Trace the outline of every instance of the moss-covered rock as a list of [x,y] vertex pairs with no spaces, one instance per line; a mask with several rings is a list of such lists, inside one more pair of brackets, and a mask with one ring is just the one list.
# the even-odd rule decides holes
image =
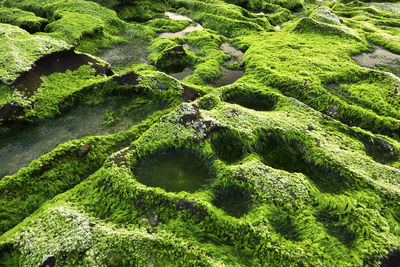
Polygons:
[[[383,65],[358,65],[356,55],[378,51],[369,41],[398,55],[398,8],[396,4],[351,1],[193,0],[186,1],[58,0],[7,0],[0,14],[0,53],[0,151],[10,158],[15,145],[1,142],[35,134],[41,126],[45,132],[53,120],[95,118],[104,130],[68,139],[28,160],[0,180],[0,265],[13,266],[131,266],[135,265],[252,266],[375,266],[397,263],[400,246],[400,170],[400,124],[399,79],[395,70]],[[15,83],[30,70],[34,71],[54,55],[56,63],[50,72],[41,72],[36,78],[38,86],[28,95],[28,83]],[[119,53],[118,57],[138,52],[133,48],[145,50],[141,59],[127,55],[127,61],[115,61],[112,66],[90,54]],[[216,88],[217,80],[229,70],[242,72],[244,77]],[[190,75],[179,80],[172,77],[178,68],[191,68]],[[80,112],[99,113],[101,117],[75,116]],[[75,62],[71,69],[60,54]],[[46,138],[59,138],[58,133]]]

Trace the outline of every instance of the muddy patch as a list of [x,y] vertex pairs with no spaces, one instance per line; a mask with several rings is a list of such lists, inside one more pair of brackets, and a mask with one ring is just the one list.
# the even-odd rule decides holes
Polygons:
[[224,67],[222,67],[221,70],[221,77],[214,82],[213,85],[215,87],[220,87],[225,86],[231,84],[235,82],[239,79],[244,76],[244,71],[242,70],[231,70]]
[[181,20],[194,21],[191,18],[186,16],[177,14],[178,13],[168,12],[163,13],[168,16],[170,19],[175,20]]
[[33,95],[42,84],[41,76],[47,76],[54,73],[63,73],[68,70],[73,71],[84,65],[92,65],[96,71],[96,75],[113,75],[112,70],[107,66],[101,66],[98,61],[87,55],[83,54],[76,54],[73,50],[69,50],[51,54],[42,58],[36,62],[31,70],[22,74],[16,80],[13,85],[13,88],[21,92],[26,96],[29,97]]
[[140,97],[129,99],[122,97],[114,97],[105,103],[97,105],[77,105],[65,112],[62,116],[33,125],[16,128],[0,136],[0,177],[14,174],[22,167],[26,166],[38,157],[51,151],[58,145],[66,142],[70,140],[93,135],[105,135],[125,130],[138,123],[157,110],[166,108],[168,105],[160,101]]
[[400,77],[400,55],[395,54],[377,46],[374,46],[374,51],[369,53],[365,53],[352,57],[359,65],[364,67],[371,68],[375,68],[392,73],[398,77]]
[[167,151],[143,157],[135,167],[133,171],[139,182],[151,187],[159,187],[164,189],[169,192],[178,192],[183,191],[190,192],[194,192],[202,188],[209,183],[212,177],[211,172],[205,162],[194,152],[186,150],[176,150],[174,151]]

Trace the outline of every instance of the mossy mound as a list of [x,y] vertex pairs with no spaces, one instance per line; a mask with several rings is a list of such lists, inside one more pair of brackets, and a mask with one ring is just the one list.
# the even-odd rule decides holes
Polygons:
[[[5,0],[0,11],[0,101],[0,169],[0,200],[0,265],[11,266],[285,266],[388,266],[398,264],[400,245],[400,124],[399,79],[393,63],[360,66],[354,59],[361,55],[372,55],[386,48],[386,55],[400,54],[397,41],[400,35],[398,5],[355,1],[250,0],[126,1],[44,0]],[[240,72],[240,79],[227,79],[227,70]],[[188,76],[182,77],[174,75],[179,71],[189,69]]]

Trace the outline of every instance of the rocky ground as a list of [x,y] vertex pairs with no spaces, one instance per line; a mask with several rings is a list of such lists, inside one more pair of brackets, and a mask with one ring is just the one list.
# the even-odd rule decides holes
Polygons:
[[281,0],[130,0],[2,0],[0,7],[0,266],[364,266],[400,266],[400,2]]

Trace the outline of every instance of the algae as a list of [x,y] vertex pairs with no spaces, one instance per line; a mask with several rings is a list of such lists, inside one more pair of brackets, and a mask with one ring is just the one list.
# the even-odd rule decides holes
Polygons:
[[0,266],[291,266],[397,266],[399,262],[400,238],[400,135],[399,66],[400,44],[399,3],[359,1],[247,0],[170,0],[166,1],[80,0],[7,0],[0,3],[0,247]]

